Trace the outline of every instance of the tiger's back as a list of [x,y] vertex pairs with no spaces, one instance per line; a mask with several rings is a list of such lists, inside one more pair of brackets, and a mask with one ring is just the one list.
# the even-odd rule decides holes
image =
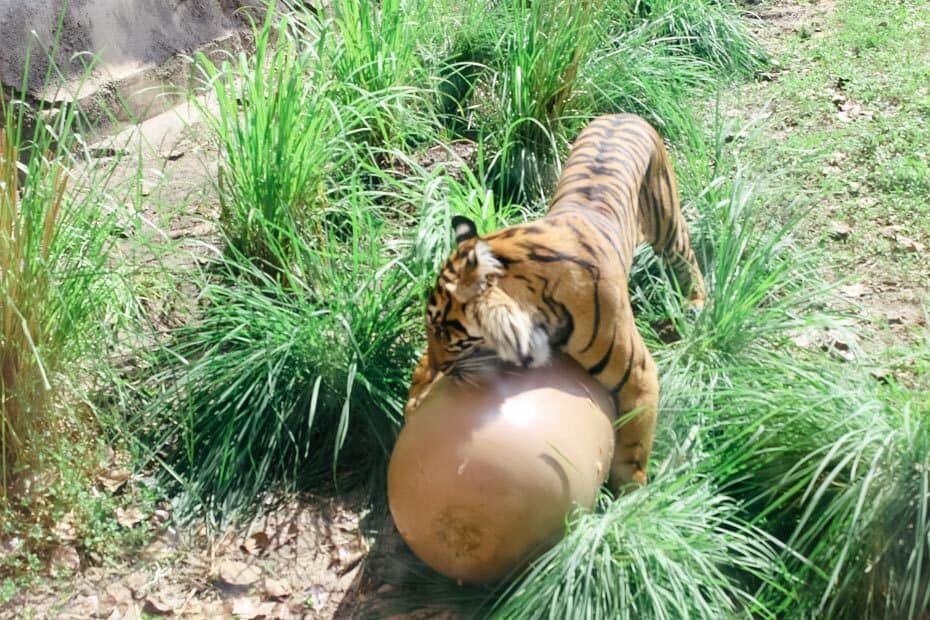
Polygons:
[[628,482],[644,483],[658,405],[658,380],[655,365],[634,324],[627,279],[636,246],[645,241],[669,262],[681,286],[696,306],[704,302],[704,286],[682,215],[674,176],[661,138],[645,120],[633,115],[616,115],[597,118],[580,133],[565,164],[548,212],[542,218],[479,237],[472,222],[461,217],[453,219],[458,245],[441,272],[427,306],[428,348],[414,374],[408,410],[410,414],[438,377],[455,372],[470,357],[489,349],[502,359],[525,366],[545,365],[554,346],[569,354],[610,391],[625,422],[619,427],[611,478],[615,487]]
[[551,217],[563,212],[584,212],[590,216],[596,213],[614,224],[608,228],[616,235],[606,242],[614,243],[622,254],[628,270],[634,249],[642,242],[649,242],[657,253],[670,261],[682,289],[691,292],[691,302],[701,304],[704,300],[704,283],[691,247],[687,225],[682,216],[678,188],[663,141],[653,127],[642,118],[630,113],[598,117],[583,130],[574,144],[564,167],[546,216]]

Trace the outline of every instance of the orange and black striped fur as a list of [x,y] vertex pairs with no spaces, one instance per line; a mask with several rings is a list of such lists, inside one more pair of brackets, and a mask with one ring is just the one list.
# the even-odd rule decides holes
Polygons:
[[615,397],[619,419],[610,484],[616,489],[629,482],[644,484],[656,423],[659,389],[656,367],[634,323],[627,282],[635,246],[646,241],[672,266],[680,286],[696,307],[704,304],[704,282],[689,240],[688,228],[681,212],[675,178],[661,138],[645,120],[628,114],[596,118],[579,136],[564,167],[548,212],[540,219],[479,237],[473,223],[462,217],[452,219],[458,245],[443,268],[428,301],[426,315],[428,347],[414,374],[406,414],[412,414],[435,380],[491,350],[502,360],[526,366],[545,365],[554,346],[574,358]]

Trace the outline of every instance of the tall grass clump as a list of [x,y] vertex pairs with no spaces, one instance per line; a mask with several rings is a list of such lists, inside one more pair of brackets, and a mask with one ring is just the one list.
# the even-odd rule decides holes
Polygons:
[[578,514],[569,521],[567,536],[537,560],[511,586],[492,618],[717,618],[738,616],[775,617],[753,594],[752,583],[771,580],[780,568],[776,553],[768,544],[765,536],[741,520],[737,503],[714,491],[712,484],[702,477],[680,473],[658,479],[645,488],[612,501],[605,497],[596,512]]
[[440,122],[455,135],[475,135],[478,130],[473,114],[478,105],[474,97],[480,93],[475,89],[481,80],[499,60],[498,54],[507,16],[505,4],[491,0],[478,0],[468,3],[452,2],[448,0],[434,0],[427,3],[426,19],[435,27],[424,31],[422,54],[427,65],[431,67],[438,82],[435,86]]
[[[750,188],[739,180],[707,189],[702,217],[694,228],[711,300],[698,316],[688,317],[663,277],[639,271],[635,297],[648,334],[650,320],[671,317],[678,339],[667,345],[651,335],[663,383],[663,431],[657,441],[657,452],[680,453],[681,436],[691,436],[692,464],[738,504],[740,517],[778,543],[782,561],[789,570],[777,572],[778,579],[764,581],[755,595],[776,615],[831,617],[919,617],[930,601],[927,584],[930,548],[930,495],[926,489],[929,427],[926,402],[885,399],[865,370],[845,364],[820,351],[800,350],[790,338],[801,331],[831,324],[822,308],[831,293],[816,276],[816,254],[798,248],[791,239],[800,219],[788,217],[784,224],[763,216],[764,210]],[[906,403],[900,410],[891,406],[891,402]]]
[[778,365],[771,359],[756,368],[748,367],[731,372],[731,386],[716,392],[714,411],[707,413],[710,465],[737,496],[743,498],[754,521],[785,542],[784,557],[793,577],[776,590],[769,588],[764,593],[781,613],[835,617],[881,617],[920,618],[930,603],[927,580],[930,563],[930,497],[926,464],[930,450],[926,404],[916,408],[911,402],[898,412],[880,397],[864,371],[840,367],[838,362],[807,362],[786,356]]
[[417,12],[422,6],[421,1],[389,0],[376,4],[359,0],[336,0],[332,5],[334,31],[332,35],[338,51],[334,55],[334,65],[330,68],[341,82],[355,85],[372,93],[399,86],[412,86],[423,78],[423,68],[417,53]]
[[416,281],[403,266],[402,255],[385,245],[386,230],[364,192],[358,187],[338,208],[343,226],[322,227],[316,236],[289,238],[290,259],[275,277],[250,264],[248,257],[229,256],[220,260],[204,278],[202,296],[207,304],[202,316],[175,332],[163,356],[165,368],[151,379],[152,385],[166,387],[148,413],[159,432],[148,438],[154,447],[171,453],[166,463],[183,486],[184,510],[204,507],[220,518],[231,518],[242,509],[255,508],[254,499],[265,491],[290,489],[340,478],[342,473],[368,475],[384,463],[399,424],[409,370],[414,357],[410,335],[416,332],[412,308]]
[[637,113],[648,120],[664,135],[676,142],[684,141],[697,131],[696,120],[687,102],[699,93],[709,91],[718,79],[706,62],[682,52],[681,44],[673,40],[657,39],[652,31],[644,26],[616,32],[602,30],[600,43],[595,53],[591,54],[581,69],[587,108],[594,114],[625,112]]
[[451,233],[451,220],[454,215],[463,215],[475,222],[477,229],[485,234],[531,218],[534,205],[523,206],[502,200],[489,185],[486,178],[467,168],[459,169],[460,179],[441,168],[434,172],[429,172],[408,161],[413,173],[403,179],[389,179],[386,184],[387,191],[418,207],[415,212],[400,222],[400,227],[416,231],[409,239],[411,256],[415,261],[407,264],[417,269],[418,279],[427,287],[433,285],[437,274],[453,248],[453,237]]
[[76,129],[77,115],[71,106],[56,110],[27,104],[12,93],[10,99],[0,98],[0,534],[16,542],[0,560],[0,572],[27,568],[51,546],[60,543],[54,529],[67,513],[76,538],[84,541],[81,552],[94,546],[101,500],[88,493],[89,479],[99,462],[101,426],[93,396],[96,391],[107,387],[109,351],[124,311],[115,257],[116,211],[105,207],[108,172],[92,168],[78,158],[88,150]]
[[713,1],[703,0],[637,0],[634,4],[628,1],[631,20],[640,19],[657,39],[670,39],[676,41],[694,57],[707,61],[724,74],[737,75],[751,75],[766,65],[768,60],[764,49],[751,34],[736,2],[732,0]]
[[[23,101],[0,102],[3,125],[0,129],[0,326],[3,346],[0,350],[0,405],[2,409],[2,469],[0,481],[4,493],[20,469],[34,464],[56,434],[81,429],[76,420],[67,421],[58,405],[68,385],[80,375],[77,368],[95,358],[106,341],[102,326],[112,308],[114,279],[107,263],[113,244],[114,216],[105,212],[99,186],[104,180],[74,172],[72,151],[82,147],[73,131],[74,112],[65,112],[46,121],[39,110],[27,110]],[[32,117],[31,130],[27,132],[27,115]]]
[[596,44],[596,32],[593,25],[595,7],[593,2],[570,2],[563,0],[526,1],[520,0],[509,6],[504,16],[506,27],[499,42],[498,63],[488,85],[491,95],[487,117],[499,151],[500,190],[515,188],[518,195],[538,196],[546,193],[555,180],[554,162],[563,143],[563,135],[573,132],[576,126],[564,124],[578,115],[571,108],[578,89],[579,70]]
[[380,148],[402,148],[410,143],[418,143],[431,137],[437,126],[434,91],[435,79],[424,53],[425,42],[434,35],[425,19],[426,2],[419,0],[391,0],[375,3],[362,0],[334,0],[326,17],[320,17],[305,4],[290,2],[291,15],[301,27],[301,38],[314,42],[320,62],[315,71],[329,76],[335,86],[329,95],[333,100],[350,109],[362,106],[367,109],[359,125],[360,134],[352,138]]
[[308,233],[308,226],[327,205],[327,179],[352,156],[350,136],[358,129],[362,106],[341,105],[331,97],[335,86],[320,69],[322,61],[314,46],[300,39],[300,34],[287,15],[277,16],[270,10],[263,24],[255,32],[255,54],[242,53],[217,64],[202,54],[196,59],[206,97],[199,104],[204,119],[221,151],[218,173],[221,207],[220,226],[231,248],[273,269],[283,268],[279,261],[288,260],[290,239]]

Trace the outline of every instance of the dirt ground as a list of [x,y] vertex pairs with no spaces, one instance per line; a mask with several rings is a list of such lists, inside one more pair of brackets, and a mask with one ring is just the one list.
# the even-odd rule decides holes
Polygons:
[[[133,561],[111,566],[84,566],[66,557],[55,559],[49,567],[53,575],[65,569],[76,569],[71,577],[51,578],[18,595],[0,610],[0,618],[88,618],[129,619],[165,615],[189,618],[343,618],[378,615],[369,604],[403,586],[404,572],[417,563],[397,535],[385,511],[371,512],[364,491],[335,497],[304,495],[275,499],[274,507],[243,530],[179,532],[171,527],[167,512],[139,517],[155,524],[158,534]],[[209,223],[219,209],[211,186],[218,153],[200,138],[204,133],[189,108],[177,108],[96,146],[101,160],[119,161],[115,180],[132,178],[140,165],[145,179],[140,187],[126,187],[126,199],[136,206],[136,217],[127,220],[123,252],[145,256],[155,265],[166,255],[151,250],[154,244],[172,244],[169,267],[182,274],[217,250],[217,230]],[[889,282],[873,276],[863,289],[848,289],[850,296],[863,303],[864,322],[880,322],[891,328],[865,347],[883,347],[896,340],[906,341],[914,326],[924,321],[920,286]],[[801,27],[809,28],[832,10],[832,2],[802,3],[787,1],[760,7],[756,32],[777,57],[781,39]],[[157,326],[168,328],[184,316],[183,305],[195,302],[195,290],[154,291],[146,302]],[[402,617],[455,617],[426,611]]]

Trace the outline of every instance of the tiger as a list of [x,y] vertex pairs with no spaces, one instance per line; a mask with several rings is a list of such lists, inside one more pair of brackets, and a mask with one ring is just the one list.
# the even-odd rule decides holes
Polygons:
[[676,179],[662,138],[646,120],[630,113],[597,117],[583,129],[572,146],[546,213],[541,218],[480,236],[474,223],[463,215],[451,218],[456,246],[442,267],[426,304],[427,347],[413,374],[404,416],[409,420],[439,377],[458,374],[458,368],[467,368],[469,359],[491,354],[503,361],[525,367],[545,366],[555,348],[574,359],[611,394],[616,411],[615,450],[607,483],[615,491],[644,485],[656,427],[659,397],[658,369],[635,324],[627,282],[636,247],[646,241],[671,269],[681,291],[695,309],[703,308],[706,298],[704,278],[691,245],[687,223],[682,214]]

